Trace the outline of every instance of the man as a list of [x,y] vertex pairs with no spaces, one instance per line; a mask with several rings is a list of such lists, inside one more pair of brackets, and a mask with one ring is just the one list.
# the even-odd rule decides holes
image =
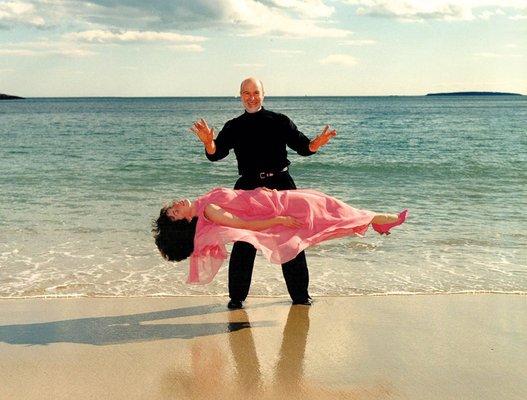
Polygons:
[[[207,158],[211,161],[217,161],[227,156],[232,148],[237,158],[239,177],[233,189],[251,190],[260,187],[281,190],[296,189],[296,186],[288,171],[287,146],[302,156],[309,156],[315,153],[337,134],[326,125],[321,134],[310,140],[303,134],[287,116],[267,110],[263,108],[264,92],[262,82],[250,76],[242,82],[240,88],[241,101],[245,109],[244,114],[227,122],[214,140],[214,132],[203,118],[195,122],[191,129],[204,145]],[[244,242],[236,242],[233,246],[229,264],[229,290],[230,300],[228,309],[241,309],[249,291],[256,250],[251,244]],[[305,254],[301,252],[296,258],[282,265],[282,269],[288,291],[294,304],[311,305],[311,299],[308,293],[309,278]]]

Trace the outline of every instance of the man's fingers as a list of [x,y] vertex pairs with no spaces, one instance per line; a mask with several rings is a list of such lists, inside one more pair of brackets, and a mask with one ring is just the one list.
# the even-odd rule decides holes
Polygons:
[[202,118],[198,121],[200,121],[200,125],[205,128],[208,129],[209,129],[207,122]]
[[326,132],[322,135],[320,136],[324,136],[323,137],[328,139],[336,136],[336,130],[330,130]]
[[206,124],[205,120],[201,119],[200,119],[196,121],[195,120],[194,125],[200,127],[204,127]]
[[204,131],[207,132],[213,132],[213,129],[210,128],[204,119],[199,119],[201,120],[196,121],[191,129],[197,134]]

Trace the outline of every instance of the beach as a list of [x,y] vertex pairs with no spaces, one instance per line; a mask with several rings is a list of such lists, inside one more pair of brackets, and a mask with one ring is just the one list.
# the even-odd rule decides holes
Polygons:
[[[312,400],[527,400],[527,212],[527,57],[527,1],[389,1],[353,0],[87,1],[0,1],[0,302],[0,400]],[[301,189],[289,197],[279,192],[261,199],[254,193],[239,194],[238,200],[213,194],[232,189]],[[403,215],[390,232],[360,216]],[[169,204],[173,217],[199,220],[183,231],[163,217]],[[325,193],[316,199],[302,189]]]
[[244,310],[227,311],[225,296],[125,298],[57,298],[1,299],[0,304],[0,399],[197,399],[250,398],[273,399],[521,399],[527,398],[527,296],[512,294],[460,294],[444,295],[317,297],[312,307],[294,306],[284,297],[249,297]]

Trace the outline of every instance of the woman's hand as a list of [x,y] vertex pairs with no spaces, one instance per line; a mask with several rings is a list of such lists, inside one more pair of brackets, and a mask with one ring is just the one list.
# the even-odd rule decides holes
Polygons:
[[295,217],[289,216],[279,216],[266,219],[256,220],[246,220],[236,216],[229,212],[214,204],[208,204],[205,208],[204,216],[212,222],[222,226],[257,231],[262,231],[276,226],[281,225],[291,228],[298,228],[304,224]]
[[303,224],[301,221],[294,217],[290,216],[279,216],[277,217],[276,218],[276,223],[277,225],[281,225],[292,228],[300,228]]

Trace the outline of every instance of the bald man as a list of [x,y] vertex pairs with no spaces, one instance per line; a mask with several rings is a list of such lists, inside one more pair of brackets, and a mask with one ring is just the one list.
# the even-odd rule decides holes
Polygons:
[[[211,161],[217,161],[226,157],[232,148],[236,156],[240,178],[236,182],[234,189],[250,190],[260,187],[281,190],[297,189],[288,171],[289,161],[287,157],[287,146],[302,156],[313,155],[337,133],[326,125],[322,132],[311,140],[305,136],[287,116],[266,109],[262,106],[264,98],[264,90],[262,82],[258,78],[251,77],[242,81],[240,88],[241,101],[245,109],[243,114],[227,122],[214,140],[214,129],[209,127],[204,119],[196,120],[191,129],[204,145],[207,158]],[[233,246],[229,264],[229,309],[241,309],[249,291],[256,250],[251,244],[244,242],[236,242]],[[311,299],[308,292],[309,277],[305,254],[301,252],[296,258],[282,265],[282,269],[288,291],[294,304],[311,305]]]

